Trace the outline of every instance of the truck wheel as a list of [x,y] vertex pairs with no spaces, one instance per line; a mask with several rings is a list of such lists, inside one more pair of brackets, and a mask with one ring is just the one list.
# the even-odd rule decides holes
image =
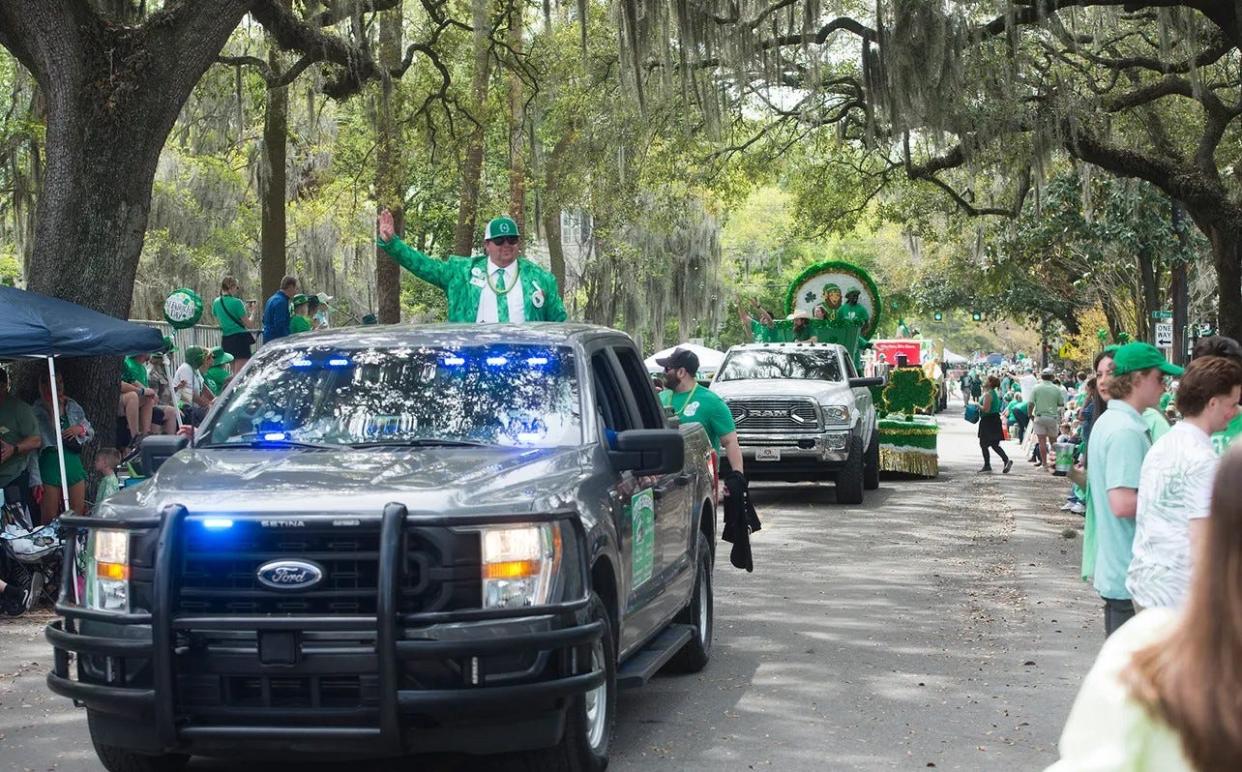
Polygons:
[[88,726],[95,751],[104,768],[110,772],[182,772],[189,760],[189,755],[175,754],[147,755],[101,742],[92,712],[88,711]]
[[878,433],[878,429],[873,431],[872,441],[867,451],[864,462],[863,481],[864,490],[875,490],[879,488],[880,482],[880,453]]
[[685,673],[699,672],[707,665],[710,658],[714,623],[714,599],[712,583],[712,555],[704,535],[700,533],[697,543],[697,564],[694,590],[690,603],[675,620],[679,623],[690,625],[694,631],[692,639],[671,659],[666,667],[670,672]]
[[844,466],[838,471],[836,479],[836,499],[838,504],[855,505],[863,503],[864,479],[864,455],[861,438],[853,437],[851,441],[850,454]]
[[557,746],[524,754],[524,768],[534,772],[602,772],[608,767],[610,743],[615,724],[617,691],[616,644],[608,610],[600,598],[593,591],[590,604],[592,621],[602,621],[604,626],[603,634],[592,648],[590,658],[592,669],[603,669],[606,675],[603,684],[591,692],[573,699],[569,705],[564,735]]

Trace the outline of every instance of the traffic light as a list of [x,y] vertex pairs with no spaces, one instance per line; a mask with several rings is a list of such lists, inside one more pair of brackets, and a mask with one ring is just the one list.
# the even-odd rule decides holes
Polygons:
[[978,311],[974,311],[971,315],[972,321],[979,322],[983,321],[983,313]]
[[935,311],[933,314],[933,319],[938,322],[943,321],[943,313],[939,311]]

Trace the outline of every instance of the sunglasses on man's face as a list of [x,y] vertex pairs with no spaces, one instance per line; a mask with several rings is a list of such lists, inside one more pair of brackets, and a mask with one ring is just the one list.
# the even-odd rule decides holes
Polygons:
[[518,242],[518,237],[514,236],[499,236],[491,239],[492,243],[499,245],[516,245]]

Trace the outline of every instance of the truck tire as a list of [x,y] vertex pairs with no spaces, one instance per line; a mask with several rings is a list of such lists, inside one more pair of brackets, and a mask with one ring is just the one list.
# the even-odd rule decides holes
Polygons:
[[849,456],[844,466],[837,472],[836,481],[836,499],[838,504],[851,505],[858,505],[863,503],[864,481],[864,454],[861,438],[852,437]]
[[865,455],[863,477],[863,489],[868,490],[875,490],[879,488],[880,482],[880,454],[878,429],[873,430],[872,440]]
[[190,756],[179,754],[147,755],[103,743],[97,737],[97,729],[91,713],[88,710],[88,726],[95,751],[104,768],[110,772],[180,772],[186,767]]
[[693,637],[667,664],[666,669],[671,672],[682,673],[699,673],[708,663],[711,653],[714,622],[714,602],[711,549],[706,542],[706,536],[700,532],[697,542],[697,563],[694,589],[690,602],[677,618],[675,622],[691,626],[694,631]]
[[602,668],[606,674],[604,683],[594,692],[574,698],[569,705],[565,731],[559,744],[553,747],[523,754],[521,768],[535,772],[603,772],[608,766],[610,744],[615,725],[617,686],[616,642],[609,612],[599,596],[592,592],[590,603],[592,621],[603,621],[604,632],[591,651],[592,668]]

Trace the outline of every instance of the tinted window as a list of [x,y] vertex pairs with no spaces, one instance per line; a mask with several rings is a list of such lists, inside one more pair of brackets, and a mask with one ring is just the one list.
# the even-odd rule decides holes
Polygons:
[[665,427],[662,409],[646,368],[633,349],[618,346],[613,349],[621,365],[628,385],[632,392],[641,416],[643,427],[657,429]]
[[843,381],[838,359],[834,350],[773,350],[754,349],[730,352],[716,377],[717,381],[760,379],[801,379],[831,381]]
[[580,445],[581,429],[579,389],[571,349],[528,346],[482,346],[445,349],[432,347],[352,350],[317,348],[279,352],[259,359],[236,386],[207,429],[209,443],[281,440],[335,444],[417,441],[461,441],[510,446]]

